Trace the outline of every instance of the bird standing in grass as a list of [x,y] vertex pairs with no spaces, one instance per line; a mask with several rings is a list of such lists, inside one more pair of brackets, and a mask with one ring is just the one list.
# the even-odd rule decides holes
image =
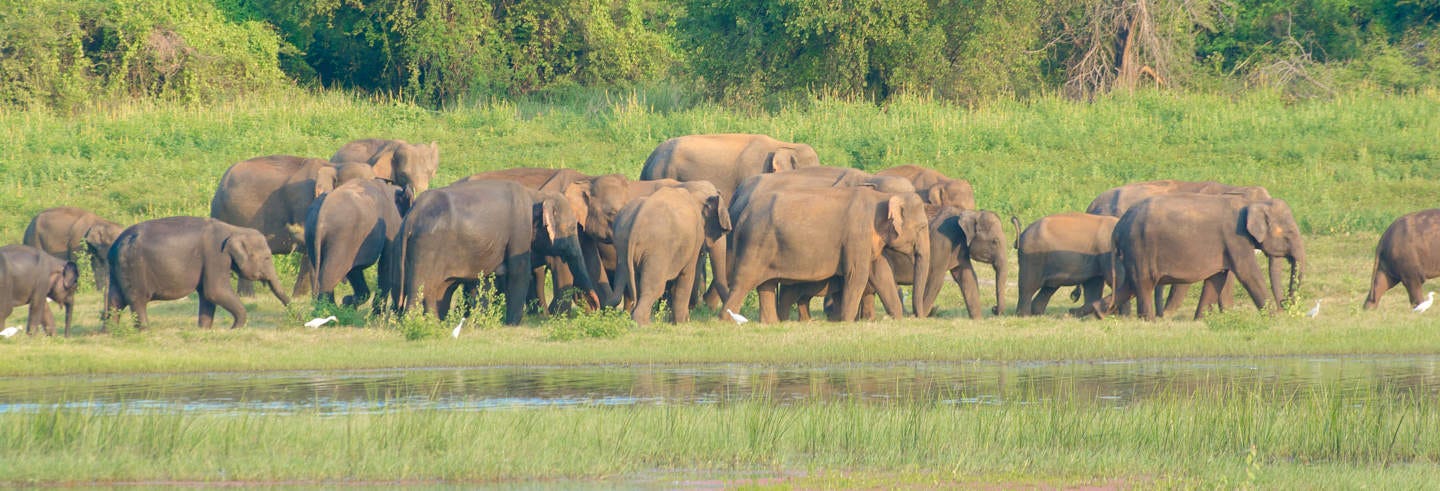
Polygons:
[[305,323],[305,327],[316,328],[333,321],[338,321],[337,317],[332,315],[327,317],[321,318],[316,318],[309,321]]
[[458,337],[465,322],[466,318],[462,317],[459,322],[452,331],[452,338],[458,338]]
[[16,326],[11,326],[4,329],[5,330],[0,330],[0,336],[3,336],[5,338],[9,338],[13,336],[19,332],[20,328]]
[[1428,293],[1427,300],[1424,301],[1417,305],[1413,310],[1416,313],[1422,313],[1429,309],[1433,304],[1435,292],[1432,291]]
[[1307,313],[1307,317],[1312,318],[1317,317],[1320,311],[1321,302],[1318,298],[1315,304]]
[[729,315],[732,320],[738,324],[743,324],[749,322],[747,318],[740,314],[736,313],[729,309],[726,309],[726,313]]

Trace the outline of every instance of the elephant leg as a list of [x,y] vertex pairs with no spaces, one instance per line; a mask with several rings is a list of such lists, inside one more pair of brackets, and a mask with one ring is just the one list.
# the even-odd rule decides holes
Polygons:
[[[1178,283],[1170,286],[1168,297],[1164,297],[1164,309],[1156,314],[1163,317],[1178,310],[1188,295],[1190,285],[1185,283]],[[1157,289],[1156,298],[1156,304],[1160,306],[1161,294],[1162,289]]]
[[1263,311],[1266,305],[1269,292],[1262,279],[1258,266],[1252,262],[1245,266],[1246,272],[1236,275],[1238,280],[1251,297],[1256,308]]
[[[645,264],[637,264],[633,266],[636,279],[636,290],[634,307],[631,311],[631,317],[638,325],[648,325],[652,319],[655,305],[665,294],[670,283],[664,279],[662,274],[649,274]],[[674,289],[669,289],[672,293],[667,301],[672,307],[680,301],[673,295]]]
[[1018,294],[1016,310],[1016,316],[1027,316],[1032,315],[1032,307],[1036,294],[1040,289],[1040,283],[1037,275],[1030,272],[1022,270],[1018,284]]
[[148,301],[140,299],[131,302],[131,308],[135,315],[135,324],[138,329],[143,329],[148,327]]
[[1222,312],[1230,309],[1233,305],[1235,293],[1234,294],[1235,277],[1233,272],[1227,272],[1225,281],[1220,290],[1218,301],[1219,307]]
[[[233,319],[231,329],[235,329],[244,326],[247,320],[247,313],[240,298],[231,291],[225,291],[214,292],[206,291],[199,296],[203,299],[206,299],[224,309],[232,315]],[[213,318],[213,306],[212,308],[212,320]]]
[[698,268],[687,265],[673,282],[672,298],[675,302],[671,305],[672,317],[672,322],[681,323],[689,321],[689,312],[691,304],[687,301],[691,296],[691,291],[697,283],[695,280],[698,275]]
[[1221,294],[1224,284],[1227,280],[1228,272],[1220,272],[1204,280],[1204,283],[1194,316],[1194,320],[1201,320],[1212,305],[1218,304],[1218,298]]
[[546,301],[545,287],[546,283],[546,269],[543,265],[532,269],[532,278],[530,283],[525,301],[521,302],[521,306],[525,306],[526,311],[533,314],[546,314],[544,307],[548,305]]
[[1372,276],[1372,285],[1364,303],[1364,308],[1368,310],[1376,307],[1381,297],[1386,292],[1397,284],[1398,280],[1383,271],[1381,268],[1377,267]]
[[243,297],[251,297],[255,296],[255,292],[254,281],[242,278],[238,278],[236,284],[236,290],[237,294]]
[[[895,319],[904,319],[904,307],[899,295],[899,290],[888,260],[882,255],[872,262],[871,268],[872,272],[869,279],[869,285],[878,295],[888,315]],[[869,305],[873,312],[873,301],[867,296],[862,305]]]
[[854,267],[845,272],[843,279],[843,286],[841,290],[841,321],[856,321],[859,311],[859,304],[866,285],[869,281],[870,272],[858,267]]
[[517,254],[505,259],[507,273],[505,280],[504,292],[506,297],[505,314],[503,322],[507,325],[517,325],[521,323],[526,307],[526,293],[534,289],[530,283],[536,276],[526,273],[532,271],[529,254]]
[[313,269],[309,261],[301,260],[296,282],[292,290],[292,296],[299,297],[297,296],[308,295],[313,281],[313,277],[316,273]]
[[[1095,277],[1084,281],[1077,289],[1083,294],[1083,301],[1082,305],[1090,305],[1102,300],[1104,293],[1104,282],[1102,277]],[[1084,310],[1082,306],[1081,308],[1070,309],[1070,314],[1074,316],[1080,316]]]
[[199,300],[197,326],[201,328],[211,328],[213,325],[213,319],[216,308],[216,304],[202,297]]
[[354,293],[350,296],[346,297],[344,304],[349,307],[353,308],[363,304],[370,299],[371,292],[365,279],[364,268],[355,268],[348,272],[346,276],[347,280],[352,287]]
[[574,277],[572,272],[562,259],[551,257],[547,257],[546,261],[550,268],[552,281],[552,292],[553,296],[547,310],[551,315],[562,315],[568,313],[572,305],[571,298],[564,293],[574,287]]
[[1048,304],[1054,294],[1058,291],[1059,287],[1053,286],[1043,286],[1035,293],[1035,298],[1031,303],[1031,315],[1044,315],[1048,306]]
[[1159,287],[1154,280],[1146,278],[1139,278],[1135,283],[1135,295],[1138,305],[1138,315],[1143,319],[1147,321],[1154,321],[1157,317],[1156,306],[1157,304],[1155,294]]
[[875,310],[874,306],[875,294],[871,288],[867,287],[861,297],[856,320],[863,320],[870,321],[875,319]]
[[818,289],[812,283],[791,283],[779,286],[777,312],[779,321],[788,321],[792,308],[796,310],[798,320],[807,322],[810,318],[808,302],[813,298],[814,291]]
[[43,298],[39,300],[32,298],[29,303],[28,314],[26,325],[26,333],[31,335],[33,330],[45,330],[45,324],[46,314],[48,311],[47,304]]
[[6,321],[13,312],[14,306],[7,305],[0,301],[0,322]]
[[1424,277],[1412,274],[1402,275],[1401,281],[1407,292],[1410,302],[1412,308],[1426,300],[1423,289]]
[[960,287],[965,304],[971,320],[978,320],[982,318],[981,304],[977,277],[973,268],[957,268],[950,271],[952,277]]
[[760,284],[756,288],[758,301],[760,308],[760,318],[762,323],[775,323],[779,322],[776,303],[777,303],[776,295],[779,283],[779,279],[773,279]]

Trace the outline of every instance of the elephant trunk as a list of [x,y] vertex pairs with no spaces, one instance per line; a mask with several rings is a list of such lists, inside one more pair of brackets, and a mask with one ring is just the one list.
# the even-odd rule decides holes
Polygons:
[[[928,235],[923,234],[918,237],[913,254],[914,261],[912,283],[912,308],[916,318],[924,318],[928,316],[931,306],[930,284],[931,280],[931,245]],[[937,295],[939,288],[935,288]]]
[[1005,295],[1008,285],[1008,258],[1004,248],[1000,247],[995,255],[993,265],[995,275],[996,305],[992,311],[994,315],[1000,315],[1006,305],[1005,300]]
[[729,297],[728,258],[728,241],[726,235],[721,235],[709,244],[710,251],[709,253],[715,290],[722,302]]
[[1303,282],[1305,262],[1305,256],[1303,246],[1297,245],[1296,249],[1287,258],[1291,268],[1288,299],[1293,299]]
[[587,271],[586,263],[582,253],[578,238],[573,235],[556,241],[556,245],[562,259],[568,266],[574,278],[574,285],[583,292],[583,297],[589,310],[597,310],[602,307],[593,282]]
[[282,305],[288,306],[291,300],[284,292],[284,290],[280,285],[278,275],[273,272],[268,274],[264,280],[266,284],[272,291],[276,298],[282,302]]

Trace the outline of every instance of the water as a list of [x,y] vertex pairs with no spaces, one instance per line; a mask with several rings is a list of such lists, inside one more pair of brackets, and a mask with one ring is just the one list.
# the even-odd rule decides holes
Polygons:
[[520,408],[634,405],[697,405],[752,401],[783,405],[812,401],[853,400],[876,403],[1001,404],[1031,404],[1054,400],[1092,401],[1122,406],[1156,397],[1202,397],[1247,389],[1267,397],[1284,397],[1299,391],[1322,391],[1366,398],[1440,396],[1440,355],[1419,356],[1278,357],[1094,362],[845,364],[828,366],[689,365],[685,366],[509,367],[379,370],[204,373],[199,374],[36,377],[0,379],[0,412],[35,411],[61,407],[114,411],[287,412],[305,411],[333,414],[388,411],[402,408],[471,411]]

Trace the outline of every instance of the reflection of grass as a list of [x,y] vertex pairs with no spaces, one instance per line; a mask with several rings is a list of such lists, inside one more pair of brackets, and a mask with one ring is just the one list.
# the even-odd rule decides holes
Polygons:
[[594,478],[654,471],[804,470],[816,476],[849,472],[914,474],[945,482],[1009,481],[1017,477],[1075,483],[1119,479],[1138,485],[1222,487],[1347,487],[1345,483],[1362,483],[1380,488],[1411,487],[1440,478],[1440,406],[1431,395],[1343,394],[1326,390],[1278,393],[1240,387],[1176,388],[1166,395],[1117,408],[1102,401],[1059,399],[1032,405],[871,404],[848,401],[775,406],[761,401],[699,406],[600,407],[469,412],[402,410],[396,413],[322,416],[313,413],[225,416],[178,413],[120,416],[71,410],[0,414],[1,482],[148,480],[428,479],[477,480],[557,477]]

